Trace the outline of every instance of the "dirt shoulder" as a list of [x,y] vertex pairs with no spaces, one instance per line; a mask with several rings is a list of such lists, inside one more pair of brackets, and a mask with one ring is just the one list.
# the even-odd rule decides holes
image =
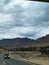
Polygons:
[[47,57],[23,57],[20,55],[19,55],[15,54],[17,55],[13,55],[10,57],[21,61],[25,61],[37,64],[42,65],[49,65],[49,58]]

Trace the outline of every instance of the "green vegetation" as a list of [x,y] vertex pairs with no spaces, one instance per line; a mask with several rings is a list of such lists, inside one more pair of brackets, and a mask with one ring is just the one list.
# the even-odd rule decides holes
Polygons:
[[48,56],[49,52],[49,46],[45,47],[24,47],[11,49],[7,50],[9,51],[39,51],[42,55],[46,55],[47,54]]
[[40,51],[42,55],[46,55],[47,54],[48,56],[49,52],[49,47],[40,47],[39,51]]
[[9,49],[9,51],[34,51],[38,49],[35,47],[23,47],[19,48]]

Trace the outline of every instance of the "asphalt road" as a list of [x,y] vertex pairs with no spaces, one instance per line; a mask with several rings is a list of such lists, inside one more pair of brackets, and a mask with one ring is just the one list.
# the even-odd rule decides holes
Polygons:
[[4,55],[2,54],[0,54],[0,65],[33,65],[31,63],[20,61],[13,59],[9,58],[11,59],[4,59]]
[[24,62],[12,59],[8,59],[6,60],[5,58],[4,62],[5,60],[5,65],[31,65],[31,63]]
[[12,59],[2,59],[4,60],[0,60],[0,65],[33,65],[30,63],[24,62]]

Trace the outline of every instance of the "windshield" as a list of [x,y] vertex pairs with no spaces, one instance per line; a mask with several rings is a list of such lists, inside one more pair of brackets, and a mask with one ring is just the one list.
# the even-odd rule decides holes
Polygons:
[[37,1],[22,0],[0,0],[0,64],[3,65],[49,65],[49,3],[47,2],[38,1],[36,0]]

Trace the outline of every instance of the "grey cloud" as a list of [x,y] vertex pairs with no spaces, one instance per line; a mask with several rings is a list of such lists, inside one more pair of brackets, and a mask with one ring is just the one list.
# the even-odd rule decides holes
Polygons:
[[23,12],[24,14],[24,9],[19,5],[15,5],[14,8],[10,9],[9,10],[4,12],[4,13],[9,14],[11,14],[13,22],[12,20],[12,23],[15,25],[13,26],[18,26],[19,27],[24,25],[23,21],[24,19]]
[[[49,8],[48,8],[49,7],[49,4],[48,3],[42,4],[41,5],[39,4],[40,6],[38,6],[38,8],[36,7],[36,10],[35,13],[32,12],[34,14],[36,13],[37,14],[37,17],[36,16],[34,18],[32,17],[32,19],[34,19],[34,26],[42,26],[45,27],[46,26],[46,27],[49,26]],[[44,14],[39,16],[39,17],[38,16],[40,14],[40,12],[42,12],[43,11]],[[33,11],[33,10],[32,11]],[[36,12],[37,12],[37,13]],[[39,12],[39,13],[38,12]],[[38,13],[38,14],[37,14]]]
[[[2,35],[6,35],[4,37],[6,36],[10,38],[14,38],[14,37],[17,37],[20,36],[20,37],[28,37],[29,38],[35,39],[41,36],[42,35],[43,35],[42,32],[44,33],[46,30],[44,30],[46,28],[49,26],[49,8],[48,7],[49,7],[49,4],[42,4],[42,3],[39,3],[39,5],[36,7],[36,6],[31,6],[33,3],[31,5],[28,6],[28,8],[24,8],[21,6],[20,5],[14,5],[14,7],[7,10],[5,11],[1,9],[0,9],[0,11],[2,11],[4,14],[10,14],[11,15],[11,20],[8,21],[7,19],[7,22],[2,21],[2,24],[0,24],[0,34],[2,36]],[[8,0],[8,1],[5,1],[5,3],[4,4],[8,4],[10,1]],[[42,11],[44,14],[41,13]],[[30,27],[32,27],[31,29]],[[43,32],[43,30],[45,31]],[[30,31],[30,30],[32,30]],[[0,12],[1,13],[1,12]],[[40,14],[41,13],[41,14]],[[27,28],[28,27],[28,28]],[[24,28],[25,28],[25,29]],[[26,28],[27,28],[27,29]],[[34,30],[33,29],[34,29]],[[42,31],[42,32],[41,32]],[[48,32],[49,33],[49,32]],[[46,34],[46,33],[45,33]],[[1,37],[0,37],[1,38]],[[2,37],[3,38],[3,37]]]
[[20,34],[21,36],[26,37],[33,39],[39,38],[37,37],[38,33],[39,32],[35,32],[33,31],[29,33],[24,33],[26,34],[22,33]]
[[12,1],[10,0],[5,0],[4,3],[5,4],[7,4]]

